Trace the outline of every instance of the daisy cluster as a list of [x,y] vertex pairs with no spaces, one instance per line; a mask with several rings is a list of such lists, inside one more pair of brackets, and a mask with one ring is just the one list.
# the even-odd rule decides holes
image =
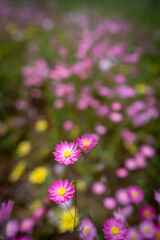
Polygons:
[[[85,135],[80,138],[77,138],[77,141],[72,143],[73,142],[68,143],[67,141],[63,142],[62,142],[56,146],[55,151],[53,153],[55,157],[55,160],[62,164],[64,163],[66,165],[73,164],[79,159],[77,158],[81,156],[81,152],[82,149],[85,155],[86,154],[97,144],[96,140],[93,136]],[[74,185],[66,179],[67,180],[62,181],[62,179],[59,180],[52,183],[48,191],[50,192],[49,197],[52,200],[58,203],[68,202],[73,196],[74,191],[75,193],[74,186]],[[81,149],[81,151],[77,149],[78,146]]]

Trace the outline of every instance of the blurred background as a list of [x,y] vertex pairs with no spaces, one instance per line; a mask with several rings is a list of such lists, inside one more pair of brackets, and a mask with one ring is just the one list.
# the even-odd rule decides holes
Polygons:
[[[160,168],[160,123],[159,118],[160,96],[160,0],[154,0],[99,0],[83,0],[79,1],[69,0],[45,0],[24,1],[20,0],[8,1],[0,0],[0,152],[0,202],[14,200],[14,206],[10,219],[16,219],[19,225],[24,218],[30,218],[34,220],[34,228],[25,231],[26,239],[70,239],[73,226],[64,225],[62,212],[67,211],[63,205],[59,206],[48,199],[48,189],[51,183],[59,178],[72,180],[69,167],[62,165],[55,161],[52,153],[57,145],[62,141],[76,141],[77,137],[86,134],[91,134],[97,139],[98,143],[88,155],[87,160],[79,173],[80,167],[83,161],[82,156],[74,165],[74,170],[78,178],[78,205],[79,219],[87,218],[89,212],[98,230],[99,239],[103,239],[102,226],[105,219],[112,216],[114,210],[109,210],[104,207],[103,200],[107,197],[115,198],[117,190],[132,185],[137,185],[143,189],[145,197],[144,203],[153,205],[158,213],[158,205],[154,200],[154,191],[160,187],[160,180],[159,176]],[[136,209],[128,220],[129,225],[138,225],[140,219]],[[23,232],[19,230],[16,234],[20,238]],[[74,204],[71,200],[70,207]],[[36,219],[35,212],[39,215]],[[144,145],[147,150],[143,151]]]

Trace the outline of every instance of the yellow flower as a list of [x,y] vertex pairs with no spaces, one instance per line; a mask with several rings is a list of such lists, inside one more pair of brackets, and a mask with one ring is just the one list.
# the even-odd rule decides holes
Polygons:
[[26,166],[27,166],[25,161],[22,161],[16,165],[13,170],[9,177],[9,181],[14,182],[18,181],[20,177],[21,177],[23,173],[26,168]]
[[35,130],[39,132],[43,132],[44,131],[48,128],[48,124],[46,120],[38,120],[35,124]]
[[147,92],[147,85],[141,83],[136,85],[136,89],[137,93],[142,94],[148,93]]
[[[75,211],[75,208],[73,207],[69,210],[71,211],[67,210],[62,213],[62,214],[60,222],[58,224],[58,228],[60,233],[64,233],[64,232],[68,231],[72,232],[74,228]],[[76,217],[75,227],[76,226],[78,225],[79,219],[77,215]]]
[[40,184],[40,183],[44,182],[45,179],[48,173],[48,169],[45,167],[38,167],[34,169],[29,175],[29,181],[32,183],[36,183]]
[[31,150],[31,145],[28,141],[24,141],[22,142],[17,146],[17,150],[16,151],[19,156],[22,157],[28,154]]
[[39,207],[43,205],[42,201],[39,199],[38,199],[33,202],[32,203],[29,208],[30,208],[31,212],[32,211]]

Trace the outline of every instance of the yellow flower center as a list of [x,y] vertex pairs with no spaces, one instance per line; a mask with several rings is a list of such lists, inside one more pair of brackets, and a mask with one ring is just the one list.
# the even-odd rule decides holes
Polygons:
[[150,217],[151,215],[150,211],[148,210],[147,209],[144,213],[144,214],[146,217]]
[[133,239],[137,239],[137,235],[133,233],[132,235],[131,233],[131,238]]
[[112,205],[112,201],[110,200],[109,199],[107,203],[110,207]]
[[9,224],[7,227],[7,232],[11,231],[12,229],[12,228]]
[[71,152],[69,151],[65,151],[64,154],[65,157],[67,158],[71,156]]
[[114,228],[113,226],[111,230],[113,235],[117,235],[119,233],[119,229],[118,228],[114,226]]
[[150,232],[150,228],[148,227],[145,228],[146,233],[149,233]]
[[29,227],[30,224],[29,221],[26,221],[24,224],[25,229],[26,228]]
[[60,188],[58,191],[58,195],[63,196],[66,192],[67,191],[63,188]]
[[160,239],[160,233],[158,231],[155,235],[156,239]]
[[90,230],[89,228],[85,228],[84,231],[86,234],[89,234]]
[[138,195],[137,191],[133,191],[132,194],[133,197],[137,197]]
[[87,141],[86,141],[84,142],[83,143],[84,146],[89,146],[91,144]]

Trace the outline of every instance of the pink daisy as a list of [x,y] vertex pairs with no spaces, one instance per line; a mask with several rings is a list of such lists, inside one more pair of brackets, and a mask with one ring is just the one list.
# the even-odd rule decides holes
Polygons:
[[126,178],[128,175],[128,171],[124,168],[118,168],[116,171],[116,176],[119,178]]
[[104,224],[104,228],[103,230],[104,234],[104,238],[108,239],[109,240],[120,240],[125,239],[125,238],[127,234],[127,230],[124,224],[121,220],[118,220],[114,218],[113,218],[106,220]]
[[104,206],[108,209],[111,209],[115,208],[116,204],[116,203],[115,199],[111,197],[106,197],[108,198],[105,198],[103,202]]
[[79,237],[84,240],[91,240],[95,239],[96,235],[96,229],[94,225],[93,224],[90,219],[85,219],[83,220],[82,221],[80,227],[79,225],[79,230],[80,232]]
[[65,165],[72,164],[76,161],[78,160],[78,158],[81,154],[81,150],[76,150],[77,148],[77,144],[73,143],[75,142],[71,143],[72,142],[68,143],[66,140],[65,142],[61,142],[61,144],[58,144],[55,149],[55,152],[53,152],[54,156],[55,156],[55,160],[59,162],[60,163],[64,163]]
[[155,232],[155,226],[153,222],[149,221],[142,221],[139,226],[139,228],[140,232],[145,239],[153,239]]
[[149,205],[145,205],[141,207],[139,212],[140,214],[141,219],[144,220],[152,220],[150,221],[155,220],[156,216],[156,213],[155,208]]
[[74,188],[74,184],[73,186],[71,181],[69,184],[69,182],[66,178],[63,182],[61,178],[59,178],[61,179],[57,181],[53,181],[53,185],[52,183],[50,187],[48,190],[50,192],[49,196],[49,200],[50,199],[58,203],[58,204],[61,203],[68,201],[69,201],[69,199],[73,197],[73,193],[76,191],[72,188]]
[[35,224],[35,223],[34,219],[30,218],[26,218],[22,220],[20,224],[20,231],[23,232],[28,232],[32,230]]
[[144,196],[142,189],[140,187],[136,186],[132,185],[134,186],[129,186],[128,189],[128,194],[131,202],[135,204],[137,204],[141,202],[142,200],[143,202]]
[[92,136],[85,135],[80,138],[77,138],[77,144],[84,152],[88,152],[97,144],[96,139]]

